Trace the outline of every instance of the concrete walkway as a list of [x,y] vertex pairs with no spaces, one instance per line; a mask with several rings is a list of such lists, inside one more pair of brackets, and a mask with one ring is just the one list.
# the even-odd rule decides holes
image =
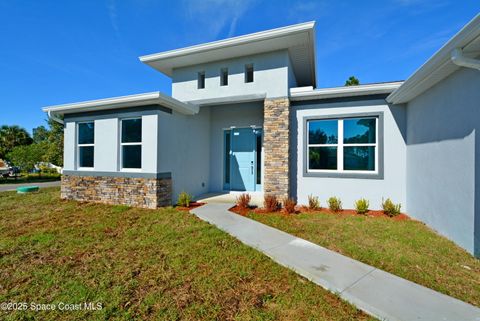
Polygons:
[[45,187],[49,187],[60,186],[60,181],[53,181],[51,182],[33,182],[29,183],[11,184],[1,184],[0,187],[0,192],[9,191],[15,191],[17,187],[28,186],[39,186],[40,188]]
[[292,270],[328,290],[338,295],[367,313],[383,320],[430,320],[435,321],[446,320],[459,321],[463,320],[474,321],[480,321],[480,309],[471,305],[357,261],[297,237],[228,211],[233,204],[211,203],[190,211],[200,218],[218,227],[248,245],[264,253],[278,263]]

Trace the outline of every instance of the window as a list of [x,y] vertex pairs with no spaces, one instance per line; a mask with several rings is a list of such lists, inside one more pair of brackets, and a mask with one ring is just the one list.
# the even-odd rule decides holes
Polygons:
[[197,87],[198,89],[202,89],[205,88],[205,72],[199,72],[198,75],[197,83]]
[[225,161],[224,172],[225,184],[229,184],[230,182],[230,159],[231,143],[231,139],[230,134],[231,136],[230,130],[226,130],[228,131],[225,131],[225,142],[224,157]]
[[141,169],[142,139],[142,118],[136,118],[134,119],[123,119],[121,122],[121,165],[122,169]]
[[246,65],[245,66],[245,83],[250,83],[254,81],[254,71],[253,64],[248,64]]
[[78,139],[77,143],[78,147],[78,167],[83,168],[94,168],[94,122],[86,122],[84,123],[78,123]]
[[227,86],[228,84],[228,68],[223,68],[221,69],[220,82],[220,86]]
[[337,172],[372,172],[374,173],[378,171],[378,158],[377,131],[378,117],[363,117],[361,118],[329,119],[319,120],[307,120],[307,127],[308,132],[307,141],[307,171],[314,172],[330,171]]
[[261,181],[262,174],[261,169],[262,171],[261,157],[262,159],[262,138],[261,131],[256,131],[256,184],[258,185],[262,184],[262,179]]

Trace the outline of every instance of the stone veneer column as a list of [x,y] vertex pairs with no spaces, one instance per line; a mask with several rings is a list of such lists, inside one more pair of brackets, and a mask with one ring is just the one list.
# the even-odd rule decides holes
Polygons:
[[290,102],[288,98],[280,98],[276,99],[265,99],[264,104],[264,124],[263,128],[264,136],[264,194],[275,195],[280,198],[288,197],[290,193],[289,182],[289,153],[290,149],[289,142],[289,124]]

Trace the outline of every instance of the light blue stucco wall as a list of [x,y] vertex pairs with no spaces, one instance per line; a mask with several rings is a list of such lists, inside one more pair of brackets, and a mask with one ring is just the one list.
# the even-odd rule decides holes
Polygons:
[[[292,103],[290,142],[291,153],[290,170],[290,183],[293,196],[297,198],[299,204],[308,204],[308,195],[319,196],[322,206],[326,206],[326,200],[332,196],[337,196],[342,200],[344,208],[354,208],[354,202],[362,197],[370,200],[370,209],[379,209],[383,198],[390,198],[395,202],[403,204],[401,209],[405,209],[406,199],[406,153],[405,130],[405,106],[390,106],[383,100],[362,100],[358,99],[351,101],[340,101],[326,102],[318,101],[296,102]],[[304,159],[306,155],[304,148],[304,117],[325,117],[336,115],[343,117],[361,113],[383,113],[383,178],[356,178],[334,177],[309,177],[304,175]]]
[[407,210],[410,215],[426,223],[470,252],[480,255],[480,147],[480,140],[476,133],[480,128],[480,71],[462,68],[407,104]]
[[64,152],[64,170],[71,171],[81,170],[78,165],[77,130],[77,122],[93,121],[95,125],[94,130],[94,167],[82,170],[97,172],[117,172],[121,171],[119,144],[120,119],[142,117],[142,162],[141,169],[134,173],[157,173],[157,140],[151,138],[156,136],[158,129],[158,114],[167,114],[157,110],[151,110],[143,112],[141,111],[128,112],[106,113],[101,115],[87,114],[73,116],[65,115]]
[[[172,97],[182,101],[223,98],[227,97],[256,94],[266,94],[269,98],[284,97],[288,95],[289,79],[290,77],[290,83],[294,83],[288,71],[290,63],[288,52],[285,50],[244,57],[175,69],[172,76]],[[245,84],[244,77],[245,64],[254,64],[254,82]],[[222,68],[228,68],[229,75],[228,86],[220,86],[220,73]],[[205,88],[201,89],[197,89],[197,82],[198,72],[206,72]]]
[[210,142],[210,191],[215,192],[223,190],[224,170],[224,141],[223,130],[233,126],[238,128],[255,126],[258,127],[263,127],[263,101],[235,104],[207,107],[201,107],[210,109],[211,117]]
[[159,116],[158,147],[158,172],[171,172],[172,177],[173,191],[172,199],[176,201],[179,193],[185,191],[195,196],[203,194],[209,191],[210,173],[210,110],[207,108],[201,108],[199,114],[192,116],[187,116],[174,112],[171,114],[164,113]]

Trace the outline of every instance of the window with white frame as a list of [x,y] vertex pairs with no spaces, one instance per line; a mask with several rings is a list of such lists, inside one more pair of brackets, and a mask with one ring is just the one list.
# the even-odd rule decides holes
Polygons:
[[133,118],[131,119],[125,119],[121,120],[121,169],[141,169],[142,140],[142,118]]
[[94,168],[94,130],[95,126],[94,122],[83,122],[77,124],[77,141],[78,153],[77,151],[78,159],[78,168]]
[[376,173],[378,170],[378,117],[361,117],[357,118],[329,119],[313,119],[307,120],[307,170],[310,172],[355,172]]

